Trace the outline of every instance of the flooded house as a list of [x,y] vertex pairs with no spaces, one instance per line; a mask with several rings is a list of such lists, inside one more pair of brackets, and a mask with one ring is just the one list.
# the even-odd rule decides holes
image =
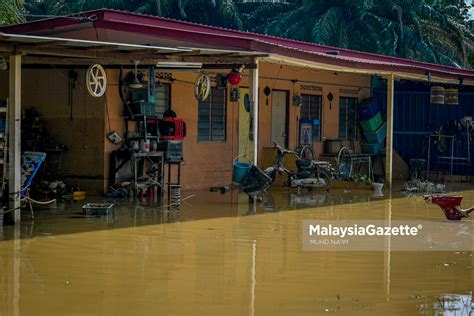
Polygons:
[[[0,289],[9,295],[0,295],[0,313],[11,314],[20,309],[32,314],[43,297],[51,304],[40,308],[44,314],[61,314],[70,303],[78,314],[94,313],[100,307],[104,314],[125,314],[130,305],[140,314],[148,314],[150,310],[171,314],[205,312],[213,314],[284,313],[294,315],[308,313],[313,305],[317,312],[346,311],[385,313],[395,299],[398,313],[439,309],[435,301],[451,299],[459,304],[472,298],[472,251],[428,253],[412,253],[368,252],[326,253],[316,258],[315,252],[300,252],[300,219],[366,219],[388,221],[395,212],[400,219],[440,219],[443,213],[400,195],[395,184],[415,175],[437,183],[461,185],[465,193],[464,203],[473,203],[472,178],[474,173],[472,136],[474,109],[474,71],[233,30],[129,12],[104,9],[0,27],[0,117],[4,152],[2,159],[5,207],[0,215],[5,222],[21,224],[29,212],[21,212],[21,203],[56,198],[59,189],[77,201],[62,205],[56,214],[34,213],[42,222],[30,231],[6,231],[4,240],[0,239],[0,247],[11,273],[0,272]],[[232,188],[235,162],[245,162],[263,169],[274,165],[276,145],[290,149],[310,148],[314,159],[328,162],[337,172],[330,191],[301,193],[284,189],[258,202]],[[83,191],[92,202],[103,202],[103,195],[123,200],[116,208],[121,220],[72,224],[73,209],[81,206],[73,194]],[[179,217],[155,213],[178,201],[182,208]],[[24,151],[34,159],[44,159],[24,176]],[[385,184],[385,196],[373,197],[372,182]],[[20,297],[39,291],[30,305]],[[300,280],[287,287],[284,279],[292,276]],[[65,299],[63,307],[51,298],[53,294]],[[279,186],[285,185],[286,175],[276,175]],[[345,289],[339,289],[340,274],[345,275]],[[192,207],[184,202],[185,196],[197,200]],[[289,308],[289,304],[300,297],[302,305]],[[85,251],[73,252],[85,243],[92,245]],[[24,186],[37,185],[36,196]],[[87,292],[96,281],[98,292]],[[83,298],[92,303],[78,307]],[[292,209],[277,216],[271,212]],[[29,260],[23,260],[22,251],[28,252]],[[445,285],[449,277],[457,286]],[[133,249],[134,256],[127,256],[127,249]],[[310,212],[321,207],[323,213]],[[419,261],[412,271],[412,261]],[[42,257],[46,253],[53,263]],[[367,214],[373,208],[381,211]]]

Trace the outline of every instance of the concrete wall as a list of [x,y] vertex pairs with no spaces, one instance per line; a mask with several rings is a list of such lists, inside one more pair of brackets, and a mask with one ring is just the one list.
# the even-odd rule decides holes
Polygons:
[[[123,135],[124,128],[123,115],[123,106],[119,96],[118,83],[118,70],[108,70],[108,84],[106,96],[101,98],[91,98],[84,87],[84,71],[79,71],[78,84],[74,92],[73,120],[69,119],[67,70],[47,69],[43,70],[23,70],[23,108],[35,107],[48,123],[50,134],[57,142],[67,144],[70,150],[64,156],[63,170],[66,182],[82,184],[91,194],[101,193],[108,188],[109,154],[117,147],[106,140],[105,135],[112,129]],[[194,83],[197,77],[197,73],[173,73],[174,80],[171,90],[172,109],[181,117],[186,120],[188,133],[184,143],[184,152],[185,162],[182,169],[182,183],[186,189],[202,189],[217,185],[225,185],[231,183],[232,162],[238,151],[238,102],[230,102],[228,92],[227,113],[227,138],[225,142],[197,142],[198,104],[194,96]],[[263,147],[271,146],[271,94],[268,107],[262,90],[266,85],[273,89],[288,91],[291,95],[294,91],[298,93],[323,94],[323,126],[322,137],[330,139],[338,137],[339,104],[340,89],[356,91],[356,95],[360,100],[370,95],[370,76],[339,74],[272,64],[261,64],[260,75],[260,107],[259,140],[260,154]],[[297,143],[297,118],[301,109],[292,105],[290,97],[289,135],[289,147],[294,148]],[[8,96],[8,71],[0,72],[0,99]],[[301,84],[322,87],[322,92],[301,91]],[[331,110],[326,96],[330,91],[334,96]],[[316,144],[316,153],[321,153],[323,149],[322,141]],[[248,78],[245,72],[241,87],[248,87]],[[106,101],[109,109],[110,127],[105,112]],[[292,79],[309,82],[292,84]]]
[[[194,96],[194,82],[197,77],[197,73],[173,73],[174,82],[171,90],[172,108],[178,115],[186,120],[187,126],[187,136],[184,142],[184,151],[185,163],[182,170],[182,182],[186,189],[201,189],[219,185],[226,185],[231,182],[232,162],[237,155],[238,145],[238,102],[231,102],[228,93],[227,110],[227,138],[225,142],[197,142],[198,103]],[[285,66],[280,69],[280,65],[268,64],[261,64],[260,77],[260,94],[259,153],[265,147],[271,146],[271,94],[268,107],[262,90],[266,85],[273,89],[289,91],[290,96],[293,92],[293,83],[289,80],[296,79],[309,82],[295,84],[295,91],[309,94],[313,93],[323,95],[323,139],[329,139],[338,138],[339,110],[339,96],[345,95],[340,89],[358,90],[356,96],[361,100],[370,95],[370,76],[338,74]],[[118,71],[108,71],[109,84],[107,94],[112,129],[123,132],[123,108],[119,98],[118,89]],[[300,114],[300,108],[290,105],[289,130],[289,147],[294,148],[297,143],[297,118]],[[115,147],[106,141],[104,156],[105,165],[104,174],[108,176],[108,155]],[[300,86],[302,84],[322,87],[322,92],[301,91]],[[329,102],[326,97],[329,92],[333,92],[334,98],[330,111]],[[323,147],[323,142],[316,142],[317,153],[322,153]],[[248,79],[245,75],[240,86],[248,88]]]
[[[79,75],[73,94],[73,110],[72,121],[70,117],[70,108],[68,104],[68,70],[58,69],[46,69],[42,70],[24,69],[22,73],[22,110],[33,107],[40,113],[42,119],[48,123],[48,132],[54,141],[69,146],[63,157],[62,172],[65,182],[69,184],[77,184],[84,188],[91,194],[98,194],[103,192],[104,174],[104,139],[103,135],[104,129],[105,98],[94,98],[89,95],[85,87],[85,70],[77,70]],[[0,71],[0,98],[5,99],[8,95],[8,71]]]
[[[265,86],[279,90],[287,90],[291,94],[295,93],[322,95],[322,140],[329,139],[337,139],[339,128],[339,96],[357,97],[359,101],[370,96],[370,76],[346,74],[315,70],[271,64],[261,64],[260,78],[260,88],[262,91]],[[269,106],[266,106],[266,97],[260,92],[260,134],[259,141],[261,147],[271,146],[271,129],[265,126],[271,126],[271,94],[269,97]],[[290,104],[289,131],[289,147],[294,148],[297,144],[298,140],[297,125],[297,118],[300,114],[300,108]],[[318,86],[322,88],[322,92],[309,91],[300,89],[302,85]],[[323,152],[323,142],[317,142],[315,146],[316,153],[319,154]],[[326,96],[331,92],[334,96],[330,109],[329,102]],[[341,89],[345,90],[358,91],[356,95],[341,92]],[[296,80],[301,81],[294,84],[289,80]]]

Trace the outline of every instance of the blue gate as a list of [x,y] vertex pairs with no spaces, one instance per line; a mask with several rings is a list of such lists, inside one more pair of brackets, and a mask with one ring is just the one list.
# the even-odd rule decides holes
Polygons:
[[[459,97],[459,105],[430,105],[430,91],[405,91],[395,89],[394,102],[394,148],[403,159],[408,163],[413,158],[417,158],[426,159],[428,150],[428,137],[432,134],[442,125],[446,124],[447,121],[458,120],[465,116],[469,116],[474,117],[474,93],[469,92],[467,93],[460,92]],[[461,157],[467,157],[467,150],[466,139],[467,133],[463,130],[461,135],[456,138],[454,156]],[[381,109],[382,115],[386,120],[386,90],[373,90],[373,96],[377,101]],[[437,159],[436,155],[450,155],[450,148],[451,142],[449,139],[446,143],[448,150],[443,153],[437,152],[437,145],[431,144],[434,149],[431,152],[432,155],[431,164],[436,168],[442,167],[436,164]],[[463,167],[455,168],[455,173],[461,174],[472,173],[474,168],[470,166],[470,171]],[[471,141],[471,162],[474,149],[474,145]]]

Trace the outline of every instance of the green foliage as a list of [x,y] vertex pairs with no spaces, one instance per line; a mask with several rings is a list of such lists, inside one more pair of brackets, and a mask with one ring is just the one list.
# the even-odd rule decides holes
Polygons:
[[0,0],[0,25],[6,25],[20,23],[25,21],[24,14],[23,16],[24,10],[23,2],[19,0]]
[[471,67],[474,54],[474,36],[470,25],[468,13],[470,6],[463,0],[290,0],[285,4],[263,3],[238,3],[232,0],[27,0],[24,9],[20,0],[0,0],[0,24],[17,23],[24,20],[22,13],[26,12],[29,19],[67,14],[105,7],[115,9],[168,17],[200,23],[249,31],[315,43],[407,58],[423,61],[463,67]]

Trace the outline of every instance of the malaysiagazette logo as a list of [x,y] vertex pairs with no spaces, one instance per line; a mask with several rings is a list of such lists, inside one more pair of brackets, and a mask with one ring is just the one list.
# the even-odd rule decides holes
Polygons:
[[394,220],[390,219],[380,220],[347,220],[343,219],[331,220],[321,220],[302,220],[302,249],[306,251],[338,251],[342,250],[351,251],[467,251],[473,250],[474,230],[474,221],[453,221],[422,219],[418,220]]
[[414,226],[407,225],[389,226],[379,226],[374,224],[370,224],[361,226],[357,224],[350,226],[340,226],[329,224],[325,225],[317,224],[311,224],[308,228],[309,236],[313,236],[336,237],[341,238],[357,236],[417,236],[419,232],[423,227],[421,224]]

